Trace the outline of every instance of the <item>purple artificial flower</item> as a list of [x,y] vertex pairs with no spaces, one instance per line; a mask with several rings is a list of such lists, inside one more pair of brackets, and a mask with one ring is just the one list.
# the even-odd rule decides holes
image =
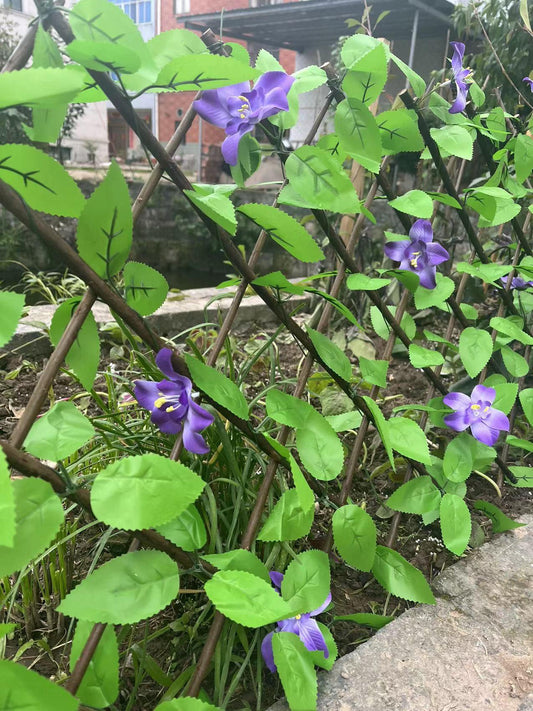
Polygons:
[[524,77],[522,82],[526,82],[529,86],[530,89],[533,93],[533,79],[532,79],[529,77]]
[[460,392],[451,392],[443,398],[443,402],[454,410],[454,414],[449,414],[444,417],[444,422],[452,429],[459,432],[463,431],[470,427],[472,435],[479,441],[490,446],[494,445],[498,438],[500,431],[509,431],[510,425],[508,418],[503,412],[491,407],[497,392],[492,388],[477,384],[473,389],[470,397]]
[[433,235],[431,223],[424,219],[417,219],[409,231],[409,240],[387,242],[384,247],[385,254],[392,260],[400,263],[399,268],[418,274],[421,286],[432,290],[436,285],[436,265],[449,259],[449,252],[439,244],[432,241]]
[[[303,643],[308,651],[323,651],[325,659],[329,657],[329,651],[323,635],[316,621],[312,618],[317,616],[327,608],[331,601],[331,593],[329,593],[323,604],[318,608],[309,613],[299,614],[294,617],[277,622],[277,629],[269,633],[264,638],[261,646],[261,650],[264,661],[271,672],[276,672],[277,670],[274,660],[272,641],[273,635],[277,632],[289,632],[297,635]],[[274,571],[269,574],[272,582],[279,594],[283,577],[281,573]]]
[[156,364],[162,372],[168,378],[158,382],[139,380],[135,381],[134,395],[139,404],[146,409],[151,411],[151,421],[165,434],[177,434],[183,430],[183,444],[188,451],[197,454],[206,454],[209,450],[200,431],[212,424],[214,417],[192,399],[192,383],[190,379],[175,372],[171,362],[172,352],[169,348],[162,348],[156,356]]
[[249,82],[242,83],[217,89],[203,91],[200,99],[193,102],[196,112],[208,122],[225,130],[227,136],[222,145],[222,153],[225,161],[230,165],[236,165],[238,161],[238,144],[243,135],[253,130],[254,126],[264,119],[289,109],[287,95],[295,79],[280,71],[271,71],[262,75],[251,90]]
[[[510,288],[514,290],[524,290],[530,287],[533,287],[533,281],[525,281],[521,276],[517,276],[512,278]],[[500,280],[506,287],[509,277],[505,276],[500,278]]]
[[471,69],[464,69],[462,64],[465,50],[465,45],[460,42],[452,42],[450,43],[454,50],[453,56],[451,62],[453,73],[453,81],[455,82],[457,93],[456,99],[449,110],[450,114],[461,113],[465,109],[468,91],[468,84],[466,80],[471,76]]

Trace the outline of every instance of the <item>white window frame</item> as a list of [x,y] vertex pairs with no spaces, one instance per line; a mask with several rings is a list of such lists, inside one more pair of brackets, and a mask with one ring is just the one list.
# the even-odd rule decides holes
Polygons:
[[180,15],[190,13],[190,0],[175,0],[175,14]]

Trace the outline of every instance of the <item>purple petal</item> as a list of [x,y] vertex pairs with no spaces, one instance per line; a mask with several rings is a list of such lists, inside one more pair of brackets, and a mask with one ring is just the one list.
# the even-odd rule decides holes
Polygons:
[[462,70],[465,47],[464,43],[454,41],[449,43],[453,47],[454,51],[451,61],[452,68],[455,76]]
[[238,148],[240,140],[245,133],[251,132],[254,126],[245,124],[240,127],[238,132],[232,135],[226,137],[221,147],[224,160],[230,165],[237,165],[238,161]]
[[269,574],[272,583],[278,592],[280,591],[282,582],[284,577],[284,575],[283,574],[276,571],[270,571]]
[[203,429],[213,422],[213,416],[191,400],[189,404],[189,409],[185,418],[183,429],[183,444],[188,451],[197,454],[205,454],[209,452],[209,448],[199,430]]
[[471,399],[466,395],[460,392],[454,392],[448,393],[443,399],[444,404],[451,408],[455,410],[463,410],[469,407],[471,403]]
[[458,412],[449,414],[444,417],[444,421],[446,425],[455,431],[460,432],[465,430],[470,424],[466,416],[465,412]]
[[214,420],[214,416],[209,412],[198,404],[191,398],[189,401],[189,410],[187,414],[187,418],[189,421],[192,428],[197,431],[203,430],[212,424]]
[[250,90],[250,86],[248,82],[238,84],[218,89],[205,90],[199,99],[194,101],[193,105],[196,111],[203,119],[216,126],[224,128],[232,116],[228,109],[228,100],[232,97],[237,97]]
[[152,411],[154,408],[156,400],[160,397],[160,393],[158,383],[151,381],[138,380],[135,381],[134,396],[138,403],[145,409]]
[[448,260],[450,256],[447,250],[438,243],[431,243],[427,245],[426,251],[429,257],[429,262],[434,266],[439,264]]
[[497,409],[491,408],[486,416],[482,417],[482,421],[491,428],[496,430],[507,431],[507,433],[510,429],[510,423],[508,417],[501,411]]
[[329,655],[329,652],[323,635],[316,621],[310,618],[304,619],[302,618],[300,626],[299,636],[308,651],[323,651],[326,659]]
[[430,220],[424,219],[417,219],[413,224],[410,230],[409,235],[412,241],[420,241],[426,243],[432,242],[433,236],[433,232]]
[[418,274],[421,286],[427,289],[434,289],[436,286],[436,268],[430,264],[429,264],[420,271],[411,270]]
[[261,112],[261,118],[267,118],[281,111],[288,111],[289,107],[287,95],[283,90],[278,88],[268,93],[270,94],[266,97],[265,103]]
[[162,348],[157,354],[155,360],[156,364],[161,371],[165,376],[171,380],[176,380],[179,376],[174,369],[172,365],[172,350],[169,348]]
[[486,445],[491,446],[495,444],[499,436],[499,430],[493,429],[487,425],[484,421],[479,418],[471,422],[471,431],[473,436],[479,441]]
[[474,403],[481,401],[487,402],[489,405],[492,404],[496,396],[496,392],[494,388],[484,386],[480,384],[475,386],[472,391],[471,396],[471,401]]
[[287,619],[279,621],[278,624],[278,629],[281,631],[288,632],[296,634],[299,634],[300,624],[299,620],[298,622],[295,617],[292,617]]
[[533,92],[533,79],[532,79],[529,77],[524,77],[522,82],[526,82],[529,86],[532,92]]
[[173,416],[167,412],[155,410],[152,414],[152,420],[163,433],[168,434],[178,434],[182,429],[182,420],[177,420],[171,417]]
[[403,240],[399,241],[392,241],[385,243],[384,247],[384,251],[386,256],[393,261],[400,262],[404,259],[404,255],[410,244],[409,240]]
[[272,638],[275,632],[269,632],[264,638],[262,642],[261,648],[261,652],[265,663],[269,670],[274,674],[277,670],[274,660],[272,641]]
[[449,111],[450,114],[462,113],[466,107],[467,97],[467,90],[466,85],[456,83],[457,91],[457,96]]
[[308,614],[313,617],[317,616],[323,612],[330,604],[332,599],[331,593],[329,593],[324,603],[315,610]]
[[285,96],[288,93],[291,87],[294,82],[294,78],[288,75],[284,72],[276,71],[271,71],[263,74],[257,81],[253,88],[257,90],[262,89],[265,93],[265,103],[273,103],[269,95],[269,94],[278,89],[284,92]]

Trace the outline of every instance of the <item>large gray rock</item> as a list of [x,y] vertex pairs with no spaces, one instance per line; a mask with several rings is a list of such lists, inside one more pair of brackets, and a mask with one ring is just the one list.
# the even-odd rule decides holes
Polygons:
[[[319,674],[318,711],[533,711],[533,515],[522,519],[528,526],[500,535],[440,575],[434,585],[437,605],[411,608],[353,652],[338,660],[331,672]],[[289,707],[282,701],[273,706],[271,711],[284,711]]]

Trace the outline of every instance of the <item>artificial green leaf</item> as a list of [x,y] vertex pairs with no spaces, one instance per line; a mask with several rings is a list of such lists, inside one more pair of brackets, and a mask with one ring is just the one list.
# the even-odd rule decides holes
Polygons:
[[236,385],[220,372],[197,359],[185,353],[186,364],[190,371],[194,384],[216,402],[227,409],[240,418],[245,420],[249,420],[248,410],[248,406],[242,393]]
[[0,545],[0,579],[22,569],[36,557],[43,552],[58,533],[64,518],[64,513],[60,500],[48,482],[38,479],[12,479],[11,485],[15,508],[15,533],[11,546]]
[[345,318],[351,323],[359,328],[361,328],[350,310],[340,301],[328,293],[314,288],[307,287],[305,291],[316,295],[327,301],[329,303]]
[[390,51],[387,45],[383,44],[379,39],[363,34],[356,34],[349,37],[343,42],[341,50],[341,59],[347,69],[350,69],[359,62],[367,55],[373,51],[377,46],[383,46],[385,50],[387,62],[390,56]]
[[511,466],[510,469],[516,478],[518,482],[512,484],[513,486],[521,488],[529,488],[533,487],[533,467],[519,466]]
[[448,443],[443,460],[443,473],[450,481],[457,482],[463,482],[469,477],[474,467],[473,454],[470,444],[470,436],[465,433],[461,433]]
[[0,660],[0,678],[2,682],[0,686],[0,710],[5,711],[14,711],[18,709],[25,711],[77,711],[79,707],[79,701],[63,688],[55,684],[48,679],[20,664],[5,660]]
[[466,273],[478,278],[488,283],[497,284],[502,276],[509,274],[513,267],[510,265],[503,265],[490,263],[486,264],[477,261],[471,264],[464,262],[457,263],[457,271],[460,273]]
[[113,43],[81,40],[74,40],[64,49],[70,58],[87,69],[102,72],[112,71],[118,74],[133,74],[140,68],[141,59],[135,51],[126,46]]
[[398,553],[388,548],[377,545],[376,554],[372,572],[376,579],[385,590],[398,597],[417,602],[431,604],[435,604],[435,598],[426,580],[421,572]]
[[255,63],[255,68],[263,73],[271,71],[284,71],[283,67],[275,57],[269,52],[263,48],[259,50]]
[[314,408],[306,402],[286,393],[275,389],[268,390],[266,398],[266,411],[269,417],[280,423],[293,428],[306,426],[307,420],[313,417],[315,412]]
[[152,314],[164,303],[169,291],[168,283],[164,276],[151,267],[142,263],[129,261],[125,266],[123,275],[126,302],[141,315],[144,316]]
[[[100,357],[100,345],[97,326],[93,314],[89,313],[85,319],[77,335],[76,339],[67,354],[65,359],[66,363],[80,381],[86,390],[91,390],[97,373]],[[53,345],[57,346],[75,311],[80,301],[79,296],[60,303],[53,316],[50,327],[50,339]]]
[[373,399],[367,396],[363,396],[363,399],[371,412],[373,421],[380,435],[382,443],[389,459],[389,461],[393,469],[395,468],[393,451],[392,450],[392,444],[389,432],[388,422],[386,420],[378,406]]
[[362,420],[362,414],[358,411],[355,410],[339,414],[327,416],[326,419],[332,427],[336,433],[357,429],[360,425]]
[[108,561],[91,573],[66,596],[57,608],[62,614],[95,623],[121,624],[132,624],[155,615],[174,600],[179,590],[179,572],[176,563],[166,554],[160,551],[142,550],[127,553]]
[[374,629],[380,629],[390,622],[394,620],[394,616],[389,616],[370,613],[355,613],[353,614],[336,616],[334,621],[339,620],[352,621],[363,626],[368,626]]
[[153,453],[147,453],[142,455],[126,457],[113,463],[100,472],[93,483],[91,491],[91,506],[97,518],[111,526],[128,530],[134,530],[159,526],[167,523],[184,512],[200,496],[205,484],[199,476],[183,464]]
[[83,87],[83,76],[73,67],[58,68],[50,67],[38,67],[2,73],[0,77],[0,110],[20,105],[40,106],[44,103],[51,104],[71,101]]
[[324,417],[315,411],[313,415],[307,420],[304,426],[300,425],[296,430],[296,445],[302,464],[313,477],[322,481],[329,481],[337,477],[341,472],[344,459],[344,453],[342,444],[331,426]]
[[378,98],[385,85],[387,78],[387,54],[384,43],[380,43],[362,57],[354,62],[344,76],[342,83],[342,89],[348,99],[355,99],[368,106],[374,103]]
[[230,166],[232,178],[240,188],[244,187],[245,183],[255,172],[259,167],[261,163],[261,147],[257,140],[249,133],[243,136],[239,142],[237,164],[234,166]]
[[335,511],[332,520],[332,527],[335,545],[342,558],[350,565],[360,570],[367,572],[371,570],[375,555],[377,532],[375,524],[371,516],[363,509],[355,505],[345,505]]
[[309,533],[314,519],[314,506],[305,508],[301,502],[299,492],[295,489],[290,489],[282,494],[263,525],[258,535],[258,539],[262,541],[289,541],[296,540],[305,536]]
[[2,547],[9,548],[13,546],[15,535],[16,517],[14,493],[10,478],[10,474],[6,457],[2,449],[0,449],[0,551]]
[[0,639],[10,634],[17,628],[17,624],[11,623],[0,623]]
[[513,435],[508,435],[506,439],[506,444],[517,447],[524,450],[529,452],[533,452],[533,442],[512,436]]
[[383,112],[377,116],[377,123],[380,131],[383,155],[393,155],[403,152],[418,152],[424,150],[424,142],[418,128],[416,113],[412,110],[401,109],[399,110],[392,110]]
[[337,658],[338,654],[337,646],[331,633],[327,626],[326,626],[320,622],[317,622],[318,627],[322,634],[328,650],[328,654],[327,659],[323,650],[318,650],[310,653],[311,658],[315,666],[317,666],[327,671],[331,670]]
[[151,38],[146,44],[148,50],[156,67],[159,70],[177,57],[192,54],[202,54],[206,52],[206,48],[200,37],[190,30],[182,29],[174,29],[168,31],[162,32]]
[[231,620],[247,627],[257,628],[291,616],[291,608],[269,583],[253,574],[238,570],[225,570],[218,572],[209,580],[205,584],[206,595],[220,612]]
[[264,580],[270,584],[270,579],[268,571],[265,565],[255,554],[248,550],[242,549],[236,549],[225,553],[205,555],[201,558],[213,566],[220,570],[241,570],[252,574]]
[[427,191],[427,194],[435,201],[437,201],[445,205],[453,207],[457,209],[461,209],[461,205],[458,200],[447,194],[439,193],[437,192]]
[[254,285],[267,286],[277,290],[293,294],[301,295],[305,293],[304,288],[289,281],[280,271],[276,271],[257,278],[252,282]]
[[479,441],[469,434],[465,432],[458,436],[466,439],[469,443],[473,461],[472,469],[483,472],[487,470],[495,459],[497,454],[495,449]]
[[525,415],[529,423],[533,426],[533,388],[526,388],[519,393],[519,399],[523,409]]
[[304,511],[309,511],[312,507],[314,510],[314,494],[292,454],[288,453],[288,458],[295,488],[298,493],[299,502]]
[[423,463],[430,464],[429,450],[426,437],[423,431],[417,423],[404,417],[396,417],[388,420],[387,425],[387,430],[392,448],[402,455]]
[[387,499],[386,503],[389,508],[405,513],[422,514],[438,509],[441,497],[439,490],[432,482],[431,477],[426,475],[419,476],[403,484]]
[[348,98],[338,104],[335,114],[335,131],[338,137],[342,149],[356,161],[373,173],[377,173],[380,168],[382,148],[380,132],[375,118],[363,102],[355,98]]
[[299,114],[299,98],[301,94],[312,90],[326,83],[327,76],[324,70],[314,65],[310,65],[294,73],[293,76],[294,81],[288,93],[287,98],[289,107],[288,111],[281,111],[270,118],[270,122],[277,126],[282,130],[286,130],[293,127],[297,123]]
[[78,217],[82,211],[85,201],[80,189],[64,168],[50,156],[34,147],[27,145],[5,144],[0,146],[0,178],[12,187],[31,208],[49,214],[70,217]]
[[198,55],[194,54],[178,57],[172,60],[162,68],[157,77],[156,82],[157,86],[168,90],[187,91],[194,91],[219,88],[240,83],[256,78],[260,73],[236,59],[210,54]]
[[325,255],[302,224],[286,213],[275,207],[263,204],[250,203],[239,207],[238,211],[244,214],[268,233],[272,239],[298,260],[305,262],[316,262],[324,259]]
[[237,221],[235,213],[235,207],[227,195],[234,190],[234,186],[220,185],[193,184],[193,190],[185,190],[183,191],[194,205],[203,213],[212,220],[218,224],[231,235],[235,235],[237,227]]
[[89,419],[79,411],[71,401],[58,401],[49,411],[34,423],[24,442],[24,448],[31,454],[39,458],[56,462],[67,457],[75,452],[94,436],[95,430]]
[[387,373],[389,361],[385,360],[369,360],[360,355],[359,360],[359,364],[362,378],[368,383],[384,388],[387,384]]
[[405,75],[411,85],[416,96],[422,97],[426,89],[425,81],[410,67],[391,52],[390,58]]
[[427,195],[424,191],[416,189],[408,192],[401,196],[389,201],[389,205],[396,210],[412,215],[419,218],[423,218],[427,219],[431,218],[433,211],[433,203],[432,198]]
[[[379,337],[387,341],[391,331],[391,326],[385,319],[379,310],[377,306],[372,306],[370,312],[372,326]],[[405,313],[402,317],[400,325],[405,332],[409,339],[413,339],[416,333],[416,324],[411,314]],[[388,309],[394,317],[397,307],[388,305]]]
[[348,276],[346,283],[347,288],[351,290],[362,290],[366,291],[373,290],[378,290],[391,283],[391,279],[371,277],[361,273],[353,274]]
[[515,317],[511,316],[506,318],[496,317],[491,318],[490,323],[490,327],[505,335],[516,340],[524,345],[533,345],[533,338],[522,330],[523,321],[521,319],[515,320]]
[[507,415],[514,405],[518,391],[518,383],[508,383],[502,375],[498,374],[493,374],[484,381],[485,386],[494,388],[496,392],[496,396],[492,406],[496,409],[500,410]]
[[319,356],[326,365],[338,375],[346,381],[350,382],[352,375],[352,367],[350,361],[343,351],[336,345],[325,335],[307,326],[307,332]]
[[530,136],[522,134],[518,134],[516,138],[514,153],[516,176],[517,180],[521,183],[530,177],[533,170],[533,142]]
[[500,533],[527,525],[525,524],[514,521],[508,517],[496,506],[483,500],[478,500],[474,502],[474,508],[484,513],[491,519],[493,531],[495,533]]
[[302,146],[290,154],[285,164],[285,171],[289,184],[283,188],[278,199],[280,203],[310,208],[324,209],[343,214],[352,214],[360,211],[360,201],[348,176],[335,159],[327,152],[315,146]]
[[501,351],[504,364],[509,373],[514,377],[522,377],[528,374],[529,370],[529,362],[521,355],[508,346],[502,346]]
[[473,148],[473,139],[470,134],[464,127],[457,125],[448,125],[440,128],[431,128],[430,131],[432,137],[440,149],[451,155],[468,160],[472,160]]
[[[119,690],[119,657],[117,640],[113,627],[107,626],[90,661],[76,694],[81,703],[94,708],[103,709],[114,703],[118,696]],[[84,620],[78,620],[71,648],[69,665],[71,673],[83,650],[94,625]]]
[[223,711],[218,707],[216,707],[205,701],[191,697],[182,697],[164,702],[158,705],[153,711]]
[[480,216],[479,227],[485,227],[496,226],[509,221],[515,217],[520,211],[520,205],[515,203],[512,197],[508,192],[501,188],[492,186],[485,186],[475,189],[470,192],[466,202],[467,205],[477,212]]
[[133,221],[128,187],[121,170],[116,162],[112,161],[105,178],[95,190],[87,202],[78,222],[76,237],[79,254],[99,276],[105,279],[109,279],[122,269],[131,249],[132,239]]
[[463,364],[469,376],[472,378],[479,374],[487,364],[492,354],[493,348],[493,343],[490,335],[487,331],[473,327],[468,327],[461,332],[459,343],[459,353]]
[[290,563],[285,572],[281,586],[281,595],[289,606],[293,614],[298,614],[310,612],[318,608],[324,603],[330,592],[330,572],[328,555],[322,551],[316,550],[310,550],[301,553]]
[[447,549],[459,556],[463,554],[469,542],[471,533],[471,517],[468,507],[462,498],[454,494],[445,493],[440,504],[440,522],[443,541]]
[[0,294],[0,307],[2,314],[2,318],[0,322],[0,348],[9,343],[15,333],[25,305],[25,296],[14,292],[2,291]]
[[179,515],[162,526],[158,526],[156,530],[163,536],[179,547],[186,551],[194,551],[203,547],[207,540],[207,532],[203,521],[196,507],[192,503]]
[[452,279],[448,278],[437,272],[436,277],[436,287],[433,289],[429,289],[419,286],[415,293],[415,305],[417,309],[422,310],[436,306],[440,308],[445,308],[445,302],[453,293],[455,289],[455,285]]
[[444,363],[444,356],[438,351],[425,348],[413,343],[409,347],[409,358],[411,365],[415,368],[433,367],[441,365]]
[[469,304],[461,303],[459,306],[464,316],[469,320],[477,320],[478,316],[478,312],[476,308]]
[[316,711],[317,697],[317,681],[313,662],[308,651],[298,636],[289,632],[276,632],[272,638],[272,644],[275,664],[291,711]]

